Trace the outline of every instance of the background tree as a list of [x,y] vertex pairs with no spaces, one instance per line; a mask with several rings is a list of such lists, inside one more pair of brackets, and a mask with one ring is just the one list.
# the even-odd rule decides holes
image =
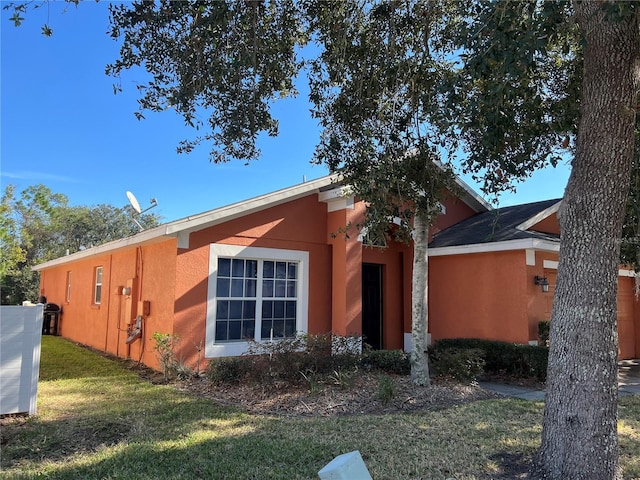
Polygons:
[[[0,245],[2,249],[2,257],[0,261],[0,283],[2,287],[2,304],[20,304],[25,300],[36,301],[39,296],[39,275],[30,268],[40,263],[63,256],[69,251],[71,253],[137,233],[139,229],[132,220],[127,207],[119,208],[108,205],[86,206],[68,206],[68,199],[65,195],[52,192],[48,187],[41,185],[28,187],[16,198],[14,185],[8,185],[3,194],[0,213]],[[151,214],[144,214],[137,220],[146,228],[157,226],[158,218]]]
[[617,477],[617,328],[616,307],[620,241],[634,154],[634,128],[638,94],[640,41],[636,2],[500,2],[467,4],[471,9],[461,29],[464,66],[460,71],[459,89],[451,101],[461,106],[454,123],[468,145],[468,166],[477,171],[487,168],[487,190],[494,191],[508,187],[510,180],[527,177],[534,168],[559,161],[563,150],[573,154],[572,171],[558,216],[561,228],[560,258],[551,324],[549,366],[542,439],[536,474],[549,479],[612,478]]

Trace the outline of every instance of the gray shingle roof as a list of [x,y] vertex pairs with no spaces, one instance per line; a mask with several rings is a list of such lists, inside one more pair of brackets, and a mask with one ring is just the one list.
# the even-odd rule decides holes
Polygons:
[[560,198],[543,201],[501,208],[477,214],[436,234],[428,247],[433,248],[455,246],[504,241],[533,238],[556,241],[560,238],[556,235],[528,230],[521,230],[516,227],[559,202]]

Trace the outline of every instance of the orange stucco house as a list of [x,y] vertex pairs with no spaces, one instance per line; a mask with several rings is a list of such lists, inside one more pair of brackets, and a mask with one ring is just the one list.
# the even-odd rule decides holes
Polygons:
[[[152,338],[154,332],[178,334],[181,339],[178,355],[191,365],[197,361],[199,345],[204,358],[240,355],[248,349],[247,338],[263,342],[302,332],[359,335],[375,348],[410,349],[412,248],[404,244],[391,242],[383,248],[368,245],[362,232],[349,232],[348,237],[337,233],[347,225],[360,223],[366,207],[333,177],[329,176],[162,225],[135,235],[59,258],[34,267],[41,273],[41,294],[63,309],[58,332],[65,337],[118,356],[136,359],[157,368]],[[557,200],[495,210],[460,180],[461,193],[443,202],[442,211],[431,231],[429,286],[429,341],[455,337],[474,337],[525,343],[537,341],[537,322],[550,317],[558,249]],[[633,295],[632,273],[621,270],[619,303],[621,359],[640,355],[640,305]],[[551,290],[546,293],[533,281],[536,276],[546,278]]]

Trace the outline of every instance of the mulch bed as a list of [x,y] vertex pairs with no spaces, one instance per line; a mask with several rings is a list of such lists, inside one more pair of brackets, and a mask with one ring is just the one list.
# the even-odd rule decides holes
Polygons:
[[429,387],[420,387],[412,384],[409,376],[387,375],[393,386],[393,397],[385,403],[381,399],[379,380],[380,374],[369,372],[358,372],[352,376],[347,386],[325,381],[312,390],[308,385],[300,386],[277,382],[265,384],[248,383],[215,385],[204,378],[196,378],[172,383],[179,390],[205,397],[224,405],[238,407],[250,413],[291,417],[328,417],[367,414],[384,414],[438,410],[479,400],[499,398],[495,393],[484,390],[476,384],[465,385],[442,378],[435,378]]

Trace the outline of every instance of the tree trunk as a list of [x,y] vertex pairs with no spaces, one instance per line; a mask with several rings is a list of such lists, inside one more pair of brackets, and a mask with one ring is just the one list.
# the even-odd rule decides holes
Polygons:
[[426,336],[428,328],[428,231],[431,221],[430,217],[418,210],[414,218],[413,246],[414,252],[412,279],[412,339],[413,347],[410,355],[411,377],[414,384],[425,386],[430,384],[427,357],[425,353],[426,347]]
[[637,19],[634,15],[620,19],[605,19],[601,1],[575,2],[576,15],[585,43],[580,123],[578,128],[577,149],[559,217],[561,228],[560,259],[551,325],[547,393],[543,423],[542,442],[534,474],[544,479],[618,479],[617,406],[617,286],[620,240],[633,156],[636,97],[638,86],[638,51],[640,44]]

